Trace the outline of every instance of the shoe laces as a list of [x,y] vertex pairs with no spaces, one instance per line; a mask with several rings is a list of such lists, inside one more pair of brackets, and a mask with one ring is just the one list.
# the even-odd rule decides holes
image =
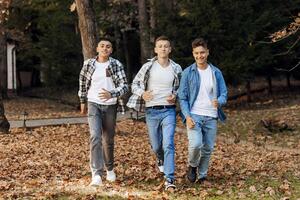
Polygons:
[[162,166],[163,165],[163,161],[159,159],[157,162],[158,166]]

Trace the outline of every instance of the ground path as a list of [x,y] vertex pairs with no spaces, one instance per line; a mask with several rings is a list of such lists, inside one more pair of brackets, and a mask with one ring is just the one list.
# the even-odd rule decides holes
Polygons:
[[[68,124],[86,124],[87,122],[87,117],[85,116],[83,117],[69,117],[46,119],[34,119],[26,120],[25,125],[29,128],[39,127],[44,126],[52,126]],[[290,148],[284,147],[280,147],[273,145],[266,145],[261,147],[266,149],[287,152],[291,152],[295,153],[300,154],[300,149]],[[133,116],[133,114],[129,112],[127,112],[124,114],[119,113],[117,116],[117,121],[119,121],[127,119],[138,118],[138,116]],[[24,121],[22,120],[11,120],[13,121],[9,121],[11,128],[20,128],[24,127]],[[230,138],[222,136],[219,136],[218,139],[226,143],[235,143],[234,138]],[[187,131],[183,128],[178,127],[177,126],[176,131],[177,132],[185,133]],[[255,145],[251,142],[242,140],[243,141],[239,141],[239,143],[249,145]]]
[[[46,126],[51,126],[67,124],[83,124],[87,123],[87,117],[85,116],[81,116],[83,117],[66,117],[56,118],[36,119],[29,119],[25,121],[25,127],[31,128],[35,127]],[[24,127],[24,120],[9,120],[10,126],[12,128],[20,128]],[[132,113],[128,112],[125,114],[118,114],[117,117],[117,121],[124,120],[122,119],[127,119],[131,118],[131,114]]]

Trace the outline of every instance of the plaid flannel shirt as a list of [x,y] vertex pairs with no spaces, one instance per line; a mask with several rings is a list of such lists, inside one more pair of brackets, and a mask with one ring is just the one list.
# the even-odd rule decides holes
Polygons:
[[[113,82],[116,88],[108,92],[110,92],[112,97],[117,97],[118,99],[118,105],[119,103],[118,111],[122,112],[123,114],[125,111],[125,105],[123,100],[121,96],[128,92],[128,86],[124,68],[121,62],[116,59],[109,57],[109,62],[108,71],[110,74],[112,78]],[[89,59],[85,61],[81,70],[79,77],[79,89],[78,94],[80,102],[81,103],[86,103],[87,101],[87,95],[91,84],[92,76],[95,70],[95,63],[97,59],[97,57],[95,58]]]
[[[127,103],[127,107],[128,107],[140,112],[144,112],[145,110],[145,102],[142,97],[142,94],[147,90],[147,86],[150,75],[150,69],[152,68],[153,64],[157,59],[158,58],[154,57],[144,64],[135,77],[132,83],[131,90],[132,90],[132,94]],[[176,63],[172,60],[170,58],[170,63],[172,67],[174,73],[175,79],[174,78],[172,93],[176,95],[177,95],[177,89],[179,88],[179,84],[182,70],[180,65]]]

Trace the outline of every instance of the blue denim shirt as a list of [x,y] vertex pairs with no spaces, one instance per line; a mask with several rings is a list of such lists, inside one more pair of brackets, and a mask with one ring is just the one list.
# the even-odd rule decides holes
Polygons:
[[[180,103],[181,111],[183,122],[185,122],[186,117],[191,115],[190,111],[194,104],[200,89],[201,78],[198,72],[196,63],[194,63],[183,71],[178,92],[178,98]],[[223,123],[226,119],[226,117],[223,111],[222,112],[221,106],[225,105],[227,101],[227,88],[221,71],[216,67],[209,63],[211,69],[214,76],[213,79],[214,83],[214,92],[218,101],[218,117]]]

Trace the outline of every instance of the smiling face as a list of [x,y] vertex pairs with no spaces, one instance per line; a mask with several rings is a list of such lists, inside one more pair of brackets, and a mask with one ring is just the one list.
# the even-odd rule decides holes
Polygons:
[[208,49],[203,46],[198,46],[194,48],[193,49],[193,56],[196,62],[198,67],[205,67],[207,64],[207,60],[209,53],[209,49]]
[[98,43],[97,50],[98,56],[102,59],[108,59],[111,54],[113,50],[112,45],[110,41],[102,40]]
[[167,40],[158,40],[155,45],[154,51],[157,55],[158,58],[168,58],[170,53],[171,53],[171,45],[169,41]]

